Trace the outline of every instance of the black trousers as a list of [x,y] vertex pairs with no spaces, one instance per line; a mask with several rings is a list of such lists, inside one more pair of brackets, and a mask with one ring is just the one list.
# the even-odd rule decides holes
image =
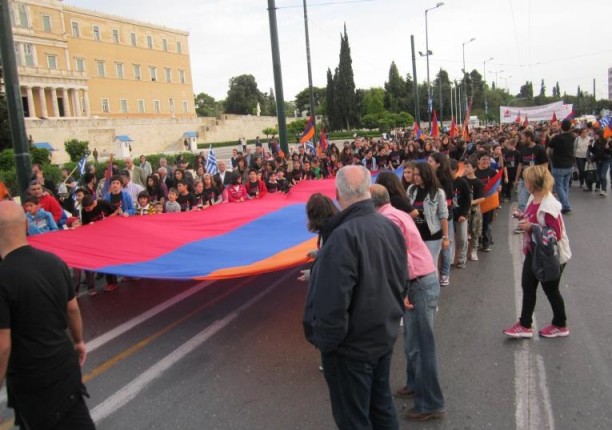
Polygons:
[[[533,314],[536,305],[537,287],[540,282],[535,277],[532,270],[532,254],[530,251],[526,256],[524,261],[522,275],[522,285],[523,293],[522,308],[520,320],[521,325],[525,327],[531,327]],[[560,292],[559,287],[561,276],[565,267],[564,263],[561,267],[561,272],[559,278],[553,281],[542,283],[542,288],[547,297],[553,312],[552,324],[559,327],[566,327],[566,316],[564,302]]]
[[[95,425],[91,417],[88,409],[82,396],[80,396],[80,399],[71,407],[54,427],[52,427],[52,430],[95,430]],[[20,423],[19,427],[24,430],[35,430],[37,429],[28,425],[26,417],[20,416]]]
[[390,351],[375,362],[360,361],[347,358],[334,353],[322,353],[322,362],[326,381],[328,385],[333,414],[338,430],[396,430],[400,428],[395,407],[389,384],[389,377],[392,351]]

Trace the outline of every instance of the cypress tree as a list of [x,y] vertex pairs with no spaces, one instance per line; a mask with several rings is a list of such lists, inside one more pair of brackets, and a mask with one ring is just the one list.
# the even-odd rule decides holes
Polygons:
[[339,65],[337,71],[337,79],[334,79],[335,83],[334,89],[335,105],[335,109],[339,125],[344,128],[349,129],[358,122],[357,114],[355,104],[355,86],[349,42],[345,24],[344,29],[344,33],[341,37],[340,58]]

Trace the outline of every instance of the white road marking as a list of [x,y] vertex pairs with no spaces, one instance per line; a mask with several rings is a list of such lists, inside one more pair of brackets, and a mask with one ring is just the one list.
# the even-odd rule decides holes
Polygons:
[[98,423],[112,414],[132,400],[150,384],[188,354],[193,351],[217,333],[228,325],[244,311],[256,303],[268,294],[281,283],[291,276],[296,274],[290,271],[280,279],[233,312],[222,319],[215,322],[199,333],[168,355],[134,379],[114,394],[98,405],[90,412],[94,422]]
[[[545,429],[554,430],[555,426],[551,400],[547,382],[546,371],[543,358],[538,354],[532,353],[532,340],[540,341],[536,332],[533,339],[516,339],[520,344],[515,353],[515,401],[516,407],[515,411],[516,425],[517,430]],[[520,315],[522,304],[522,291],[521,280],[523,259],[522,248],[522,236],[515,235],[513,230],[516,223],[509,212],[509,222],[508,241],[513,263],[515,291],[515,303],[517,315]],[[534,315],[532,326],[537,327],[536,319]]]

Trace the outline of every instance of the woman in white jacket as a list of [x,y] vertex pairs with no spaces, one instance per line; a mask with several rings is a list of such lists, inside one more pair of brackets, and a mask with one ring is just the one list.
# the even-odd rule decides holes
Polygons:
[[520,219],[518,227],[524,231],[523,251],[525,255],[521,279],[523,292],[521,317],[518,322],[503,332],[508,336],[518,338],[533,338],[532,318],[536,303],[537,287],[539,282],[532,269],[533,246],[531,238],[532,225],[537,224],[548,227],[553,230],[557,241],[561,269],[558,278],[552,281],[541,283],[553,311],[552,323],[538,332],[541,337],[562,337],[570,335],[566,320],[565,304],[559,289],[560,280],[566,263],[571,257],[569,242],[561,213],[561,204],[552,194],[554,180],[546,166],[537,165],[528,167],[523,174],[525,185],[531,196],[524,213],[515,212],[514,216]]

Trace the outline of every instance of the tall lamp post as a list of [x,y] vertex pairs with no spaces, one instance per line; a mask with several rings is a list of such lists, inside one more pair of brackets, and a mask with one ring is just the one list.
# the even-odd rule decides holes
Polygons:
[[[488,122],[488,106],[486,94],[486,89],[483,84],[484,107],[485,105],[485,124],[489,123]],[[485,83],[486,81],[486,63],[494,59],[493,57],[483,61],[483,77]]]
[[466,116],[467,114],[467,72],[465,62],[465,45],[470,43],[476,40],[475,38],[471,38],[471,39],[467,41],[462,43],[463,64],[464,84],[464,109],[466,109]]
[[505,72],[503,71],[505,70],[501,70],[497,71],[491,71],[489,72],[495,74],[495,82],[496,90],[498,87],[498,74]]
[[426,36],[426,53],[424,54],[420,52],[418,53],[422,56],[426,56],[427,70],[427,98],[429,118],[429,128],[431,131],[432,113],[432,99],[430,83],[429,60],[429,56],[433,53],[429,50],[428,43],[428,12],[444,5],[444,2],[439,2],[433,7],[425,10]]

